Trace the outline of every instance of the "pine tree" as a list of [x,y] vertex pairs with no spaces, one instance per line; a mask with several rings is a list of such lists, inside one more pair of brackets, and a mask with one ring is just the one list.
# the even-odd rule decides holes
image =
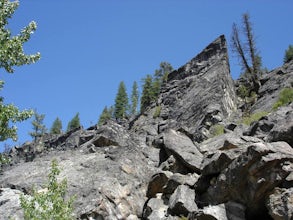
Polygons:
[[78,112],[68,124],[67,128],[67,132],[74,129],[79,128],[81,126],[80,123],[79,113]]
[[110,110],[109,111],[107,106],[105,106],[99,118],[98,125],[102,125],[103,124],[108,120],[112,118],[112,116]]
[[137,82],[135,80],[132,87],[131,100],[131,113],[132,115],[136,115],[137,114],[137,110],[139,98],[139,94]]
[[38,114],[36,110],[34,113],[34,120],[32,121],[33,131],[29,133],[36,142],[37,138],[42,137],[45,133],[47,129],[46,128],[44,124],[43,125],[43,121],[45,116],[44,114]]
[[261,72],[261,58],[257,49],[256,46],[254,34],[252,29],[252,25],[250,21],[250,17],[248,13],[244,13],[242,17],[243,21],[243,32],[246,40],[243,44],[240,38],[240,32],[235,22],[232,27],[232,35],[231,39],[233,52],[235,52],[239,58],[246,77],[250,85],[250,96],[252,92],[258,93],[260,85],[259,78],[258,76]]
[[114,109],[115,107],[114,114],[115,118],[118,119],[122,119],[126,117],[128,108],[129,108],[128,102],[128,98],[126,90],[126,87],[123,81],[121,81],[119,85],[118,92],[115,99],[115,104]]
[[61,134],[62,132],[62,124],[61,120],[57,117],[53,123],[52,128],[51,126],[50,133],[53,134]]
[[285,51],[284,62],[285,63],[289,62],[289,61],[293,60],[293,45],[289,45],[288,49]]
[[156,70],[155,71],[155,79],[159,79],[162,82],[166,81],[168,77],[168,74],[172,72],[173,70],[173,68],[171,64],[167,62],[161,62],[160,64],[160,68]]
[[153,79],[151,75],[149,73],[143,80],[143,88],[141,100],[141,108],[140,106],[141,112],[144,112],[147,106],[149,106],[152,101],[154,100],[153,83]]

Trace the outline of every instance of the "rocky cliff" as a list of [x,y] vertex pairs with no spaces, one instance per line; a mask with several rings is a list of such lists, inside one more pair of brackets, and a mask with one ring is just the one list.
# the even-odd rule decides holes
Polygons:
[[[66,177],[68,181],[68,195],[76,195],[74,215],[78,219],[181,219],[185,216],[189,219],[293,219],[293,213],[293,107],[292,103],[272,111],[272,107],[283,87],[293,87],[293,61],[262,76],[260,92],[256,101],[251,108],[253,113],[268,111],[265,116],[248,125],[242,123],[241,101],[235,93],[235,86],[230,74],[229,62],[225,37],[221,35],[198,55],[185,65],[170,74],[167,81],[162,87],[158,100],[150,105],[143,114],[122,125],[110,120],[102,126],[94,126],[87,129],[80,128],[59,136],[44,137],[37,142],[25,144],[18,148],[13,148],[9,154],[11,164],[4,166],[0,178],[0,219],[23,219],[23,214],[19,204],[19,194],[30,194],[33,187],[42,188],[48,173],[50,161],[56,158],[62,170],[60,178]],[[221,132],[215,132],[217,127]]]

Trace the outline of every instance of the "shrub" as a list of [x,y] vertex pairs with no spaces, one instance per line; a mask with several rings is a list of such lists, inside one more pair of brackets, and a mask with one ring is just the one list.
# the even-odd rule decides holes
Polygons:
[[218,124],[214,124],[216,125],[211,126],[210,131],[210,135],[211,133],[212,137],[218,136],[224,134],[224,125]]
[[269,114],[268,112],[262,111],[261,112],[257,112],[253,114],[246,117],[243,117],[242,119],[242,123],[248,125],[249,125],[253,122],[257,121],[261,118]]
[[155,111],[153,115],[153,118],[156,118],[160,116],[161,110],[161,106],[156,106]]
[[293,88],[285,88],[281,90],[278,101],[273,105],[273,110],[276,110],[278,107],[286,105],[292,102],[293,100]]
[[34,189],[31,197],[27,196],[20,196],[21,206],[24,211],[24,219],[27,220],[69,220],[73,219],[73,214],[72,216],[73,208],[73,203],[74,197],[72,197],[66,202],[64,198],[66,193],[67,187],[67,183],[66,179],[58,183],[57,179],[57,175],[59,175],[60,171],[58,168],[56,160],[53,160],[51,166],[51,170],[48,176],[48,182],[45,189],[40,192],[38,192]]

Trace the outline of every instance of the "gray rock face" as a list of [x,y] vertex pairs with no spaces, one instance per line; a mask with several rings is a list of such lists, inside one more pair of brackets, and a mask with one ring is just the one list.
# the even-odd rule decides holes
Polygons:
[[[193,219],[249,220],[256,219],[292,219],[293,157],[293,103],[280,108],[248,126],[241,124],[241,106],[237,109],[237,99],[233,82],[230,76],[226,42],[224,36],[220,36],[198,55],[185,65],[170,74],[167,81],[163,86],[158,100],[150,105],[145,112],[130,121],[124,120],[119,124],[112,120],[101,126],[94,126],[87,129],[80,128],[58,136],[46,135],[36,142],[13,148],[8,156],[12,160],[9,165],[1,166],[0,181],[0,219],[24,219],[19,204],[19,195],[23,193],[29,195],[33,186],[40,190],[46,181],[51,162],[55,157],[61,169],[60,180],[66,178],[68,182],[68,196],[75,195],[74,210],[75,217],[82,220],[123,219],[129,220],[150,219],[178,220],[183,216]],[[292,86],[293,61],[262,77],[259,98],[252,107],[253,112],[262,111],[270,111],[282,87]],[[216,136],[211,135],[215,124],[226,128]]]
[[19,201],[20,195],[24,194],[22,192],[18,190],[14,190],[9,188],[1,188],[0,191],[0,219],[7,219],[22,220],[23,218],[23,212],[20,205],[20,199]]
[[247,207],[247,216],[257,216],[263,214],[265,211],[265,200],[273,189],[282,183],[285,179],[293,170],[293,149],[285,142],[276,142],[271,144],[258,143],[248,147],[246,151],[237,158],[222,172],[218,176],[208,189],[206,194],[202,197],[209,202],[220,203],[227,201],[239,201]]
[[[145,134],[145,136],[154,136],[163,132],[170,128],[176,130],[184,130],[193,139],[199,142],[207,138],[204,130],[208,130],[213,124],[217,123],[232,114],[237,108],[237,100],[233,82],[230,73],[226,41],[224,36],[220,36],[199,54],[189,62],[177,70],[169,74],[167,82],[162,87],[157,103],[153,103],[140,117],[131,124],[131,129]],[[154,113],[156,108],[161,108],[160,118],[153,119]]]
[[[126,219],[129,215],[142,216],[142,209],[144,204],[147,199],[146,194],[148,182],[152,175],[157,171],[159,150],[155,148],[147,149],[143,146],[137,146],[134,140],[138,138],[132,137],[130,141],[130,135],[124,128],[117,124],[111,122],[109,124],[90,131],[91,135],[94,132],[85,143],[78,141],[82,145],[62,151],[44,148],[44,152],[38,154],[31,162],[21,162],[16,164],[12,167],[6,167],[3,174],[0,178],[0,187],[18,189],[26,193],[30,192],[33,186],[40,188],[46,182],[51,160],[56,158],[61,170],[60,179],[66,178],[68,181],[68,195],[76,195],[75,208],[75,216],[84,219],[88,219],[93,216],[97,219],[102,216],[106,219]],[[74,132],[70,135],[64,141],[78,139]],[[93,145],[95,150],[94,153],[88,149]],[[78,131],[85,137],[86,131]],[[0,204],[0,210],[5,207]],[[100,137],[104,138],[102,141]]]
[[160,105],[163,113],[161,116],[165,121],[160,127],[161,131],[168,127],[175,129],[183,128],[187,130],[190,134],[194,134],[203,127],[207,128],[223,119],[223,117],[228,117],[232,112],[236,110],[236,98],[233,81],[230,75],[230,71],[228,58],[226,41],[224,36],[220,36],[198,55],[185,65],[170,74],[168,78],[168,82],[164,85],[160,96],[158,105]]
[[254,105],[252,109],[252,112],[263,111],[267,111],[267,112],[271,111],[272,108],[275,102],[278,100],[279,94],[282,88],[291,87],[293,86],[293,61],[290,62],[285,64],[281,67],[277,68],[270,72],[266,74],[260,79],[262,85],[259,91],[259,97],[257,101]]

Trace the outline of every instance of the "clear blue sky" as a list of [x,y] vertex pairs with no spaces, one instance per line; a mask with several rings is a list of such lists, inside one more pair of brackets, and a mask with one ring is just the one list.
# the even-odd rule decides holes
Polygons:
[[[293,44],[293,33],[292,22],[293,0],[262,0],[252,1],[244,0],[240,1],[230,0],[221,1],[215,0],[130,0],[64,0],[60,1],[54,0],[39,1],[35,0],[20,0],[20,6],[11,20],[9,26],[15,34],[32,20],[37,22],[38,28],[29,42],[24,45],[27,53],[41,52],[42,57],[40,61],[32,65],[17,68],[14,74],[8,74],[1,69],[1,77],[5,82],[5,87],[1,93],[4,97],[6,103],[13,103],[21,109],[28,108],[37,109],[38,112],[46,115],[44,122],[49,129],[57,116],[62,120],[64,129],[75,114],[79,112],[82,125],[86,128],[96,123],[101,112],[105,105],[113,105],[119,82],[123,80],[127,84],[129,94],[134,79],[141,85],[141,79],[147,74],[152,74],[162,61],[170,62],[175,69],[183,65],[221,34],[225,34],[229,42],[230,38],[232,22],[240,23],[242,14],[246,12],[250,13],[256,37],[257,45],[261,53],[264,66],[271,69],[282,65],[285,50],[289,44]],[[15,144],[22,143],[32,138],[27,134],[32,128],[30,120],[19,125],[19,140]],[[230,52],[232,74],[234,79],[239,76],[239,69],[237,61]]]

